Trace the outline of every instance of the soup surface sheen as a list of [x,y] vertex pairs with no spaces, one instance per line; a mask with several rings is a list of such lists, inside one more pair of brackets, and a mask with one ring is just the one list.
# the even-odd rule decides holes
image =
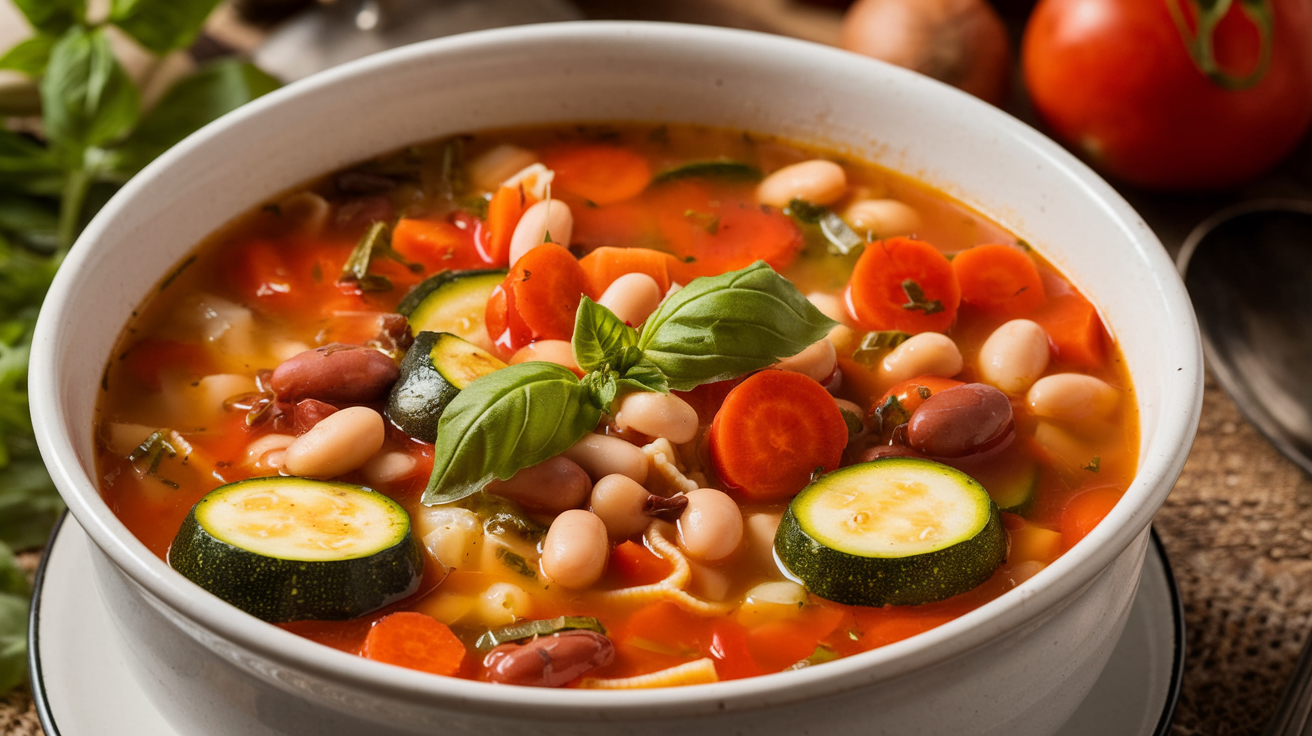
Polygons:
[[[113,511],[155,553],[222,598],[298,634],[353,654],[445,675],[538,686],[647,687],[733,679],[815,665],[905,639],[973,610],[1028,579],[1085,536],[1115,504],[1134,477],[1139,440],[1135,398],[1119,354],[1090,303],[1025,241],[940,193],[881,168],[759,135],[687,126],[591,125],[487,132],[419,145],[323,178],[243,216],[186,257],[135,314],[107,367],[95,431],[101,492]],[[518,405],[479,403],[495,381],[515,375]],[[711,280],[734,270],[755,292]],[[271,581],[289,564],[303,565],[284,588]],[[203,538],[208,523],[233,543]]]

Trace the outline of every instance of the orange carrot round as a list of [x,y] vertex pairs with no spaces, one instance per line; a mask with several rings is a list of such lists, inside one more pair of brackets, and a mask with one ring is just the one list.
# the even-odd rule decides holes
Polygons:
[[850,279],[846,297],[851,311],[863,330],[897,330],[913,334],[929,331],[945,332],[955,320],[960,300],[960,291],[949,260],[933,246],[925,242],[903,237],[896,237],[868,244],[858,260]]
[[469,233],[450,223],[407,218],[402,218],[395,226],[392,237],[392,247],[400,255],[410,261],[422,264],[429,273],[449,269],[481,268],[487,264],[478,252]]
[[543,154],[543,164],[554,172],[553,186],[587,200],[596,205],[614,204],[637,196],[648,186],[652,176],[648,161],[635,151],[618,146],[603,144],[577,144],[554,148]]
[[1122,489],[1112,486],[1104,486],[1083,491],[1072,497],[1067,503],[1061,515],[1059,529],[1063,536],[1062,542],[1063,550],[1067,550],[1093,530],[1110,512],[1123,495]]
[[[890,398],[896,397],[907,419],[931,395],[952,387],[963,385],[963,382],[952,379],[926,375],[907,380],[893,386],[876,402],[869,409],[871,417],[889,402]],[[884,412],[891,412],[891,407]]]
[[818,382],[802,374],[775,370],[767,370],[752,375],[731,391],[713,420],[710,431],[710,453],[715,470],[722,481],[747,501],[782,501],[799,492],[818,468],[826,472],[838,468],[848,437],[846,425],[835,401]]
[[389,664],[446,676],[454,676],[460,668],[466,653],[465,647],[446,625],[427,615],[415,612],[399,612],[385,616],[375,624],[366,637],[361,653],[364,657]]
[[1048,334],[1055,362],[1065,365],[1092,368],[1102,365],[1109,349],[1109,340],[1101,320],[1094,306],[1078,293],[1070,293],[1051,297],[1032,317]]
[[1046,301],[1046,295],[1041,278],[1032,259],[1017,247],[1001,244],[987,244],[973,247],[957,254],[951,263],[960,289],[962,303],[978,309],[991,316],[1002,318],[1013,318],[1027,315]]
[[485,320],[489,335],[502,352],[511,353],[534,340],[549,339],[568,340],[572,337],[576,311],[583,295],[592,293],[587,275],[572,254],[562,246],[548,243],[535,247],[520,258],[502,283],[490,296],[485,313]]
[[602,294],[611,283],[621,276],[631,273],[642,273],[652,277],[656,282],[662,293],[668,290],[670,284],[669,267],[672,258],[669,254],[650,249],[634,247],[630,248],[602,247],[593,251],[578,261],[580,265],[588,276],[593,293]]
[[676,259],[670,266],[670,279],[685,284],[698,276],[710,276],[745,267],[758,260],[764,260],[778,272],[791,264],[804,246],[801,232],[793,221],[778,210],[756,204],[748,191],[713,189],[702,181],[688,180],[663,184],[654,196],[659,230]]
[[484,249],[482,256],[484,261],[492,265],[503,266],[509,263],[509,249],[514,230],[525,210],[537,201],[525,192],[521,186],[502,186],[496,192],[489,203],[486,225],[486,242],[480,244]]

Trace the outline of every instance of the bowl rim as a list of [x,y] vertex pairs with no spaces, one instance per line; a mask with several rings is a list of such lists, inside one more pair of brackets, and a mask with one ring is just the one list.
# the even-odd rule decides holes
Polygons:
[[437,39],[383,52],[310,76],[254,101],[191,135],[131,179],[90,223],[68,255],[49,292],[34,337],[29,376],[30,399],[37,441],[55,482],[71,510],[100,550],[151,596],[202,627],[254,654],[362,692],[422,704],[490,714],[531,713],[535,718],[652,716],[671,717],[710,710],[757,708],[841,692],[934,666],[974,649],[1058,606],[1091,582],[1144,531],[1180,473],[1196,430],[1202,399],[1202,352],[1191,304],[1167,252],[1126,201],[1088,167],[1051,140],[997,108],[973,98],[955,101],[1002,127],[1046,165],[1055,168],[1111,217],[1151,267],[1153,280],[1168,305],[1167,321],[1189,327],[1171,334],[1172,354],[1180,360],[1179,380],[1169,381],[1161,400],[1161,418],[1151,446],[1174,448],[1157,456],[1142,452],[1135,480],[1102,524],[1035,577],[980,608],[914,637],[818,667],[698,686],[639,691],[547,690],[499,687],[483,682],[437,677],[367,660],[314,643],[238,611],[177,574],[130,533],[100,497],[97,484],[81,470],[73,434],[64,426],[57,336],[76,315],[69,307],[88,252],[155,174],[184,161],[223,130],[241,125],[324,89],[363,82],[393,66],[442,54],[484,52],[530,40],[573,44],[608,43],[618,34],[677,47],[692,44],[736,45],[760,54],[781,54],[826,64],[865,65],[871,73],[924,88],[923,95],[969,95],[908,71],[819,44],[748,31],[668,23],[585,21],[504,28]]

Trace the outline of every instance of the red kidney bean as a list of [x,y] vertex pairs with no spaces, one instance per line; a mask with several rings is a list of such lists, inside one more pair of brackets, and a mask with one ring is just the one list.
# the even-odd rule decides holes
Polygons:
[[872,447],[861,453],[857,458],[858,462],[867,462],[879,459],[895,457],[903,457],[924,458],[923,454],[908,446],[901,444],[886,444]]
[[295,428],[300,435],[306,432],[325,418],[339,410],[335,406],[315,399],[303,399],[296,404],[293,410]]
[[370,348],[335,343],[303,352],[285,361],[275,369],[269,383],[281,401],[292,403],[308,398],[336,404],[364,403],[383,398],[399,376],[398,366],[389,356]]
[[1014,420],[1010,400],[1000,390],[984,384],[973,383],[958,386],[935,393],[915,410],[907,426],[907,439],[911,447],[931,457],[954,458],[977,454],[1000,448],[1014,437]]
[[562,456],[556,456],[536,465],[522,469],[508,480],[493,480],[484,488],[488,492],[514,501],[528,511],[555,514],[584,506],[592,490],[592,482],[586,471],[574,461]]
[[496,647],[487,654],[483,662],[489,680],[494,683],[541,687],[560,687],[591,670],[611,663],[615,655],[614,645],[609,638],[596,632],[583,630],[573,630],[538,638],[523,644],[508,643]]

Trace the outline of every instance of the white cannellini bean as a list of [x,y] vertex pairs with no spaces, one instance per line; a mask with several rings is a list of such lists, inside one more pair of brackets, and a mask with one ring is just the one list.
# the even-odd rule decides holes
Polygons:
[[532,249],[544,243],[549,235],[551,242],[563,246],[568,246],[571,241],[574,218],[568,205],[558,200],[548,199],[534,203],[524,212],[514,230],[509,248],[509,261],[512,268],[517,260]]
[[930,375],[949,379],[962,371],[964,364],[960,351],[953,340],[942,334],[933,332],[924,332],[911,337],[888,353],[881,362],[882,378],[889,386],[919,376]]
[[782,512],[761,512],[746,515],[743,520],[744,532],[744,544],[748,553],[753,557],[760,566],[770,569],[776,568],[773,553],[774,539],[782,517]]
[[615,423],[622,430],[631,429],[651,437],[662,437],[676,444],[689,443],[696,435],[699,422],[696,411],[686,401],[671,393],[636,391],[624,395],[620,400],[615,415]]
[[487,626],[503,626],[511,624],[521,618],[527,617],[531,608],[531,599],[525,590],[511,583],[499,582],[490,586],[480,597],[476,606],[476,610],[481,621]]
[[512,175],[501,184],[502,187],[523,187],[525,193],[531,195],[534,199],[547,201],[551,183],[554,179],[554,172],[540,163],[534,163]]
[[777,170],[760,182],[756,191],[758,202],[781,208],[786,206],[794,199],[799,199],[812,204],[829,205],[844,196],[847,184],[844,170],[836,163],[819,159],[814,159],[790,165]]
[[913,234],[919,230],[921,222],[918,212],[913,208],[900,201],[892,199],[860,199],[849,205],[843,213],[843,219],[858,233],[864,235],[871,233],[878,238],[886,238]]
[[315,478],[332,478],[359,468],[381,449],[385,436],[385,426],[382,418],[375,410],[357,405],[331,414],[295,440],[286,450],[285,468],[292,475]]
[[704,600],[721,601],[727,597],[732,584],[732,580],[726,571],[690,560],[689,565],[691,574],[689,587],[692,594]]
[[362,474],[369,483],[375,485],[384,485],[401,480],[412,474],[418,465],[417,459],[408,453],[396,451],[375,454],[362,468]]
[[847,323],[850,319],[842,299],[835,295],[822,292],[812,292],[805,297],[824,315],[841,324]]
[[803,374],[820,383],[824,383],[832,376],[837,364],[837,353],[833,342],[825,338],[814,343],[798,353],[782,360],[772,367],[776,369]]
[[979,374],[982,381],[1009,394],[1022,394],[1043,374],[1049,362],[1050,352],[1048,336],[1041,326],[1031,320],[1015,319],[1000,325],[986,340],[979,352]]
[[627,476],[639,483],[646,482],[648,470],[648,460],[646,454],[638,447],[620,438],[590,432],[562,454],[581,466],[595,482],[605,476],[617,473]]
[[546,339],[534,342],[524,346],[517,351],[508,362],[512,365],[530,361],[539,361],[556,363],[576,372],[580,372],[573,354],[573,349],[570,341]]
[[591,586],[604,574],[609,553],[609,539],[606,526],[600,518],[589,511],[573,508],[558,515],[552,523],[543,542],[541,564],[543,573],[554,582],[566,588],[577,590]]
[[641,273],[628,273],[620,276],[612,282],[598,300],[598,304],[607,308],[621,320],[634,327],[641,325],[651,313],[655,311],[663,297],[659,284],[651,276]]
[[1063,421],[1079,421],[1091,418],[1105,419],[1114,412],[1119,402],[1119,393],[1114,387],[1095,377],[1076,373],[1062,373],[1043,377],[1033,384],[1027,393],[1026,400],[1031,410],[1035,415]]
[[486,151],[470,161],[466,169],[471,183],[477,190],[494,191],[505,181],[518,172],[523,170],[538,161],[538,156],[531,151],[509,144],[500,144]]
[[726,494],[715,489],[701,488],[687,493],[688,504],[678,521],[678,545],[689,556],[699,561],[713,562],[724,559],[738,549],[743,537],[743,519],[738,504]]
[[250,443],[247,448],[243,465],[252,467],[267,466],[266,456],[276,451],[286,450],[296,439],[294,435],[273,433],[266,435]]
[[591,491],[590,502],[590,509],[604,524],[611,538],[619,540],[626,539],[645,530],[652,520],[643,511],[647,499],[652,495],[645,487],[624,475],[612,474],[598,480]]

